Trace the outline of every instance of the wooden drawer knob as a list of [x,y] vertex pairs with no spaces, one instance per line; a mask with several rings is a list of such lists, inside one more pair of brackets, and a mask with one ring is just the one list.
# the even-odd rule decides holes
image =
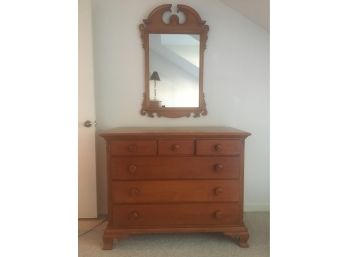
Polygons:
[[221,164],[215,164],[214,166],[214,170],[217,171],[221,171],[223,169],[223,165]]
[[221,219],[223,215],[223,213],[222,212],[218,210],[218,212],[217,210],[214,214],[214,217],[217,219]]
[[136,196],[139,195],[140,191],[138,188],[132,188],[129,190],[129,194],[132,196]]
[[222,150],[222,145],[218,144],[217,143],[214,147],[214,150],[217,152],[221,152]]
[[176,152],[180,149],[180,145],[176,144],[174,144],[171,146],[171,150],[174,152]]
[[137,211],[134,211],[129,214],[129,219],[135,220],[139,218],[140,215],[139,214]]
[[132,164],[128,166],[128,169],[129,173],[134,174],[136,172],[137,166],[133,164]]
[[128,146],[128,151],[133,153],[137,151],[137,146],[138,145],[132,144]]
[[221,195],[219,194],[223,193],[223,188],[219,187],[215,188],[214,191],[215,195]]

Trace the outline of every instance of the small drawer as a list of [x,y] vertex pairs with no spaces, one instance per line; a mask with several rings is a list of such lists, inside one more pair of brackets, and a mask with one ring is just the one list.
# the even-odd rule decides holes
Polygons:
[[192,140],[159,140],[158,144],[159,150],[159,154],[162,155],[192,155],[194,152],[194,141]]
[[156,155],[157,151],[156,141],[154,140],[133,140],[135,141],[129,140],[116,140],[110,142],[110,151],[111,155]]
[[112,225],[117,228],[128,227],[141,227],[152,226],[171,227],[186,226],[215,225],[242,225],[242,209],[240,203],[217,203],[211,204],[199,203],[197,204],[153,204],[149,205],[143,204],[131,205],[117,205],[113,206]]
[[174,180],[170,181],[112,181],[112,203],[158,203],[181,202],[236,202],[240,201],[240,180]]
[[199,140],[198,139],[196,149],[197,147],[197,155],[238,155],[242,153],[243,146],[241,141],[239,140],[231,140],[227,139],[225,140]]

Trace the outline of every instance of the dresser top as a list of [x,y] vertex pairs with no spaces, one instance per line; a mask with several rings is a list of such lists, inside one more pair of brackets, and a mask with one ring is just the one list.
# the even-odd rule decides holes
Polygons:
[[101,137],[124,136],[131,136],[140,135],[144,136],[149,135],[147,136],[156,135],[163,135],[167,136],[174,135],[172,136],[179,135],[204,136],[211,136],[215,135],[224,136],[231,136],[246,137],[252,134],[248,132],[244,131],[230,127],[216,127],[210,126],[212,127],[120,127],[108,130],[101,133]]

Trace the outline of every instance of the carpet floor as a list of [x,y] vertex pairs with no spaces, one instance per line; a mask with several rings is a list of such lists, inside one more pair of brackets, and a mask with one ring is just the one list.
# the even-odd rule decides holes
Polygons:
[[[106,257],[110,256],[121,257],[232,257],[269,257],[270,252],[269,243],[269,212],[250,212],[245,214],[244,220],[250,234],[249,242],[250,248],[240,248],[235,242],[219,233],[174,234],[137,235],[131,236],[127,239],[114,242],[114,250],[102,250],[102,237],[103,231],[106,226],[106,222],[96,227],[91,231],[79,237],[78,243],[79,257]],[[82,234],[100,222],[100,220],[79,220],[79,234]]]

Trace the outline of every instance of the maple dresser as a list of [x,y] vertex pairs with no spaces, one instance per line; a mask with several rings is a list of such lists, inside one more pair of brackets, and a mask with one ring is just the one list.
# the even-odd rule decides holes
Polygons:
[[104,249],[112,249],[114,239],[122,239],[131,235],[149,233],[200,232],[221,232],[237,241],[240,247],[248,247],[247,241],[249,237],[249,233],[243,222],[243,189],[244,141],[251,133],[227,127],[143,128],[119,128],[102,133],[102,137],[106,140],[107,150],[108,202],[108,224],[103,236]]

